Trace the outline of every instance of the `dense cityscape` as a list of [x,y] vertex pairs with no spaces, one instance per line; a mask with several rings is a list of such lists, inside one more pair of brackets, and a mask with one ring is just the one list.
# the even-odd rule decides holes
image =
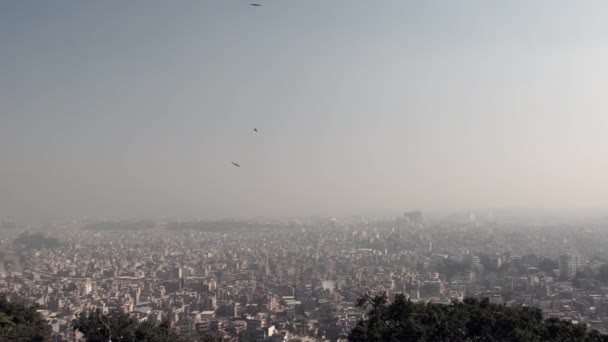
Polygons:
[[608,1],[288,1],[106,0],[0,1],[0,342],[608,342],[608,96]]
[[447,304],[469,297],[489,299],[491,303],[509,306],[528,306],[540,308],[547,318],[557,318],[588,326],[601,332],[608,332],[608,236],[601,221],[563,224],[534,223],[469,213],[436,219],[426,218],[422,212],[407,212],[401,217],[385,218],[316,219],[283,221],[106,221],[81,220],[48,224],[43,227],[26,227],[8,220],[2,220],[1,240],[0,291],[9,297],[39,307],[54,341],[79,341],[84,336],[72,326],[79,313],[100,309],[103,313],[118,309],[141,322],[168,323],[182,336],[198,337],[213,333],[227,341],[247,338],[254,341],[344,341],[365,311],[355,305],[362,294],[404,294],[410,301]]

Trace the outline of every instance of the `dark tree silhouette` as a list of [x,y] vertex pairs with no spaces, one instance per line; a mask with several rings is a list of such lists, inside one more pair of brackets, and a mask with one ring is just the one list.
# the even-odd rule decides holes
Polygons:
[[581,341],[585,342],[608,341],[608,336],[602,335],[595,330],[589,330],[587,326],[554,319],[545,320],[540,309],[526,307],[512,307],[490,304],[487,299],[479,300],[470,298],[449,305],[439,304],[412,303],[402,295],[396,295],[392,303],[388,303],[386,296],[371,297],[365,294],[358,302],[359,306],[368,309],[366,317],[360,320],[349,336],[349,340],[354,342],[365,341],[371,342],[378,341],[449,341],[453,342],[464,341]]
[[599,268],[597,276],[597,279],[603,282],[608,282],[608,264],[604,264],[599,267]]
[[29,306],[16,302],[9,301],[5,295],[0,295],[0,341],[49,341],[50,337],[46,329],[46,323],[40,314],[36,310],[37,306]]
[[175,330],[170,325],[168,321],[163,322],[159,325],[148,322],[139,323],[127,314],[117,311],[112,311],[107,314],[103,314],[99,309],[86,313],[81,313],[79,317],[73,321],[73,328],[83,333],[87,342],[104,342],[108,341],[111,333],[112,341],[131,342],[209,342],[223,342],[223,338],[220,335],[211,333],[200,333],[194,332],[190,335],[186,336],[179,336]]
[[550,259],[546,258],[544,258],[539,262],[538,267],[538,268],[546,273],[550,274],[556,269],[560,266],[557,260]]
[[73,328],[83,333],[87,341],[92,342],[103,342],[108,341],[110,337],[114,340],[128,342],[144,341],[157,342],[183,341],[171,327],[165,322],[159,325],[157,325],[147,322],[139,323],[127,314],[117,311],[113,311],[108,314],[103,314],[98,308],[95,312],[81,313],[79,317],[73,321]]

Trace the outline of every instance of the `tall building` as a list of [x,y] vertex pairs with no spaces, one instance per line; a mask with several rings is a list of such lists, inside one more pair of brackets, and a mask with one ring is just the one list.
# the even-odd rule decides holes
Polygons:
[[234,303],[234,306],[233,317],[239,317],[240,305],[239,303]]
[[560,255],[559,260],[558,258],[560,275],[562,277],[570,278],[574,276],[576,272],[582,270],[585,266],[587,262],[585,258],[581,255],[577,253],[567,253]]
[[408,227],[424,227],[426,224],[426,220],[423,215],[421,211],[414,211],[410,212],[405,212],[404,214],[404,218]]
[[89,280],[88,277],[84,282],[82,291],[84,296],[85,296],[89,295],[92,291],[93,289],[93,285],[90,278]]

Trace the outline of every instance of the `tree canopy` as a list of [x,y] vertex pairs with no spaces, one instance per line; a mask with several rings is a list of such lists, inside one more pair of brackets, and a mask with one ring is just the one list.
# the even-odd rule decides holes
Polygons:
[[46,329],[46,323],[42,316],[37,312],[35,306],[27,306],[21,303],[9,301],[5,295],[0,295],[0,341],[47,341],[50,337]]
[[92,342],[97,342],[108,341],[111,333],[112,339],[128,342],[144,341],[157,342],[163,342],[182,341],[177,334],[166,322],[159,325],[147,322],[140,323],[133,319],[128,314],[117,311],[112,311],[108,314],[104,314],[98,309],[87,313],[81,313],[78,318],[73,321],[73,328],[83,333],[87,341]]
[[140,323],[125,313],[115,310],[107,314],[103,314],[100,309],[93,311],[81,313],[78,318],[73,321],[73,328],[83,333],[88,342],[104,342],[109,340],[110,334],[113,341],[132,342],[192,342],[196,341],[203,342],[222,342],[221,336],[210,333],[191,334],[187,336],[181,336],[170,326],[169,322],[165,321],[160,324],[155,324],[147,321]]
[[599,267],[599,268],[597,276],[597,279],[603,282],[608,282],[608,264],[604,264]]
[[541,309],[527,307],[512,307],[490,304],[488,299],[479,300],[470,298],[449,305],[437,304],[414,303],[408,300],[402,295],[396,295],[392,302],[388,303],[387,297],[382,295],[373,297],[366,295],[358,301],[358,305],[369,310],[366,315],[349,334],[349,341],[353,342],[366,341],[370,342],[379,341],[387,342],[392,341],[486,341],[490,342],[509,341],[581,341],[585,342],[608,341],[608,336],[589,329],[585,325],[554,319],[544,319]]
[[543,258],[538,264],[538,268],[546,273],[550,274],[556,269],[560,266],[557,260],[555,260],[547,258]]

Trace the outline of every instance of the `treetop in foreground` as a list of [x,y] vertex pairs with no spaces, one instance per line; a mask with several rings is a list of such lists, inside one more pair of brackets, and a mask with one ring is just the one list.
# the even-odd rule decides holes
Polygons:
[[3,293],[0,297],[0,341],[49,341],[49,335],[46,329],[46,323],[42,316],[37,311],[35,306],[27,306],[21,303],[9,301]]
[[188,336],[180,336],[170,325],[168,321],[156,324],[146,321],[140,323],[128,314],[117,310],[113,310],[106,314],[102,313],[100,309],[92,311],[83,312],[73,322],[73,329],[82,332],[87,342],[105,342],[109,340],[127,342],[222,342],[222,338],[218,335],[210,333],[206,333]]
[[540,309],[529,307],[510,307],[503,305],[490,304],[488,299],[479,300],[468,298],[461,302],[455,302],[449,305],[428,303],[413,303],[400,294],[389,304],[386,296],[382,295],[373,297],[366,295],[359,300],[358,305],[369,310],[365,316],[350,333],[349,340],[353,342],[366,341],[370,342],[377,341],[387,342],[392,341],[448,341],[452,342],[465,341],[554,341],[558,342],[575,341],[591,342],[596,341],[608,341],[608,335],[602,335],[596,330],[588,329],[586,325],[555,319],[545,319]]

